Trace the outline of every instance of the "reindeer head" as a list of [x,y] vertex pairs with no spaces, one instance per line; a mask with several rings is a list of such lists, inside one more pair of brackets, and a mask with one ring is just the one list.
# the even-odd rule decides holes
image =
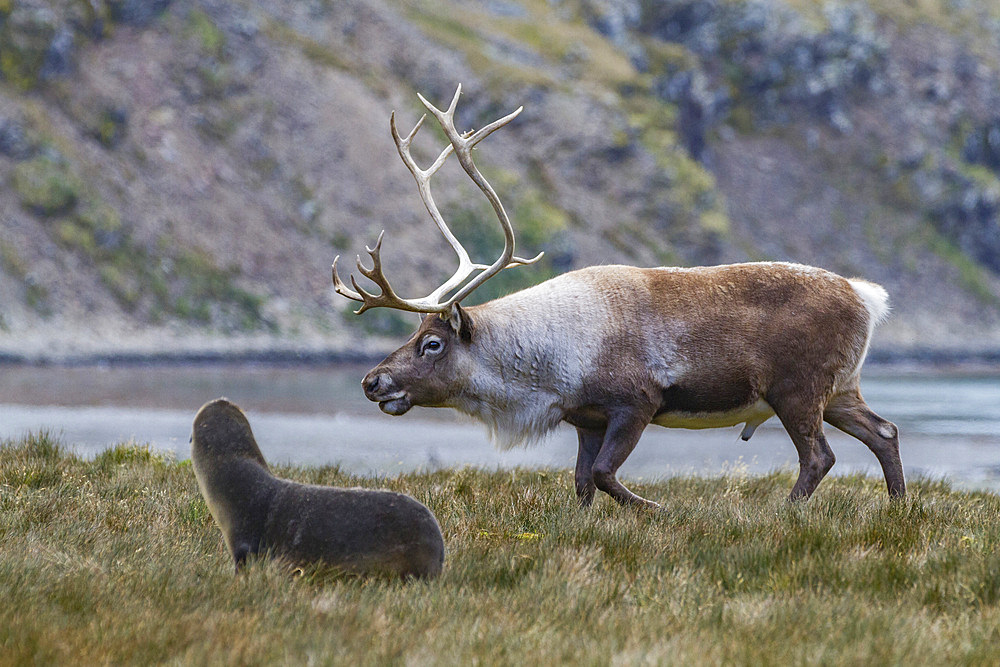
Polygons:
[[[412,405],[435,406],[447,405],[469,364],[468,347],[473,339],[473,324],[469,314],[459,306],[460,301],[489,279],[506,268],[534,263],[542,257],[542,252],[530,260],[514,256],[514,235],[510,220],[495,191],[473,162],[471,151],[473,147],[496,130],[509,123],[522,111],[522,107],[478,130],[461,133],[455,128],[454,115],[462,89],[460,84],[448,109],[442,112],[418,94],[419,99],[440,124],[450,143],[426,170],[419,167],[410,154],[410,143],[424,122],[425,114],[406,137],[402,138],[397,131],[394,112],[390,118],[390,129],[400,157],[416,180],[422,201],[440,231],[459,257],[459,266],[452,276],[424,298],[404,299],[396,294],[383,272],[380,254],[384,231],[379,234],[374,248],[366,248],[374,265],[368,270],[357,257],[357,269],[380,288],[381,293],[377,295],[362,289],[351,274],[352,290],[342,282],[337,271],[337,256],[333,264],[333,284],[336,292],[363,305],[355,312],[359,315],[370,308],[383,307],[426,314],[419,328],[409,341],[390,355],[364,378],[363,385],[367,398],[378,402],[382,411],[397,415],[405,413]],[[456,154],[462,167],[489,200],[498,218],[505,240],[505,246],[499,257],[490,265],[476,264],[448,227],[435,203],[430,190],[430,179],[452,153]]]
[[474,356],[469,349],[472,336],[472,322],[467,312],[455,304],[454,316],[443,318],[434,314],[425,316],[419,328],[404,345],[395,351],[367,374],[362,383],[366,396],[379,404],[380,409],[389,414],[396,415],[404,414],[414,405],[429,407],[441,407],[452,406],[456,387],[461,386],[475,367]]

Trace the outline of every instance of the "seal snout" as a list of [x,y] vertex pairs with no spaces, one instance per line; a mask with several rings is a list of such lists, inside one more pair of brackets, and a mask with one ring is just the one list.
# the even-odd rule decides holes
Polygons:
[[397,387],[391,375],[383,371],[372,371],[361,381],[366,396],[370,401],[378,402],[381,410],[390,415],[401,415],[408,411],[412,405],[406,391]]

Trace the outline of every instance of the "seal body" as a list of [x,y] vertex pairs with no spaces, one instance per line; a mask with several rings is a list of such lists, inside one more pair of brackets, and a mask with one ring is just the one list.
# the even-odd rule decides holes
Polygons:
[[190,452],[198,485],[212,515],[219,526],[238,571],[250,554],[267,554],[297,565],[319,563],[350,574],[414,577],[433,577],[441,572],[444,556],[444,543],[438,522],[427,507],[407,495],[382,490],[348,489],[296,483],[271,475],[242,410],[224,398],[206,403],[195,416]]

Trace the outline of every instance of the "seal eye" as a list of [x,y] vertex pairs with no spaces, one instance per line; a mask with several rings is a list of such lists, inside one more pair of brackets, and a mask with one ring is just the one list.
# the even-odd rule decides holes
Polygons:
[[444,347],[443,342],[437,336],[428,336],[423,341],[420,348],[420,356],[429,355],[435,355],[440,353]]

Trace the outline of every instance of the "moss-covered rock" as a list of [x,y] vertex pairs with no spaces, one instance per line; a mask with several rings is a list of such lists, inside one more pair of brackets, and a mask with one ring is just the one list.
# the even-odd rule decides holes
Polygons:
[[34,7],[14,6],[0,24],[0,77],[14,87],[23,90],[31,89],[38,85],[49,48],[61,27],[57,16],[43,7]]
[[[925,155],[919,160],[900,159],[885,170],[891,182],[892,194],[898,203],[921,210],[942,237],[927,245],[954,264],[955,252],[937,252],[946,244],[951,244],[973,261],[995,273],[1000,273],[1000,176],[991,164],[989,130],[978,126],[963,135],[961,130],[955,140],[962,150],[949,155],[941,151]],[[974,163],[967,162],[966,158],[974,158]]]
[[64,160],[49,154],[44,154],[30,160],[19,163],[14,169],[12,175],[12,184],[20,199],[22,206],[34,213],[45,216],[52,216],[70,211],[76,204],[82,187],[81,181],[69,164]]
[[157,17],[169,4],[169,0],[46,0],[20,3],[10,0],[0,0],[0,79],[21,90],[31,90],[48,80],[72,74],[76,66],[76,53],[81,41],[102,39],[110,35],[112,22],[146,25]]
[[78,207],[74,217],[76,223],[93,235],[96,247],[109,251],[123,247],[126,243],[127,238],[120,215],[116,209],[102,200],[98,199],[93,199]]
[[108,148],[116,148],[124,137],[126,133],[128,121],[128,112],[123,106],[111,105],[105,105],[98,110],[93,119],[93,123],[88,127],[90,135],[101,144]]

